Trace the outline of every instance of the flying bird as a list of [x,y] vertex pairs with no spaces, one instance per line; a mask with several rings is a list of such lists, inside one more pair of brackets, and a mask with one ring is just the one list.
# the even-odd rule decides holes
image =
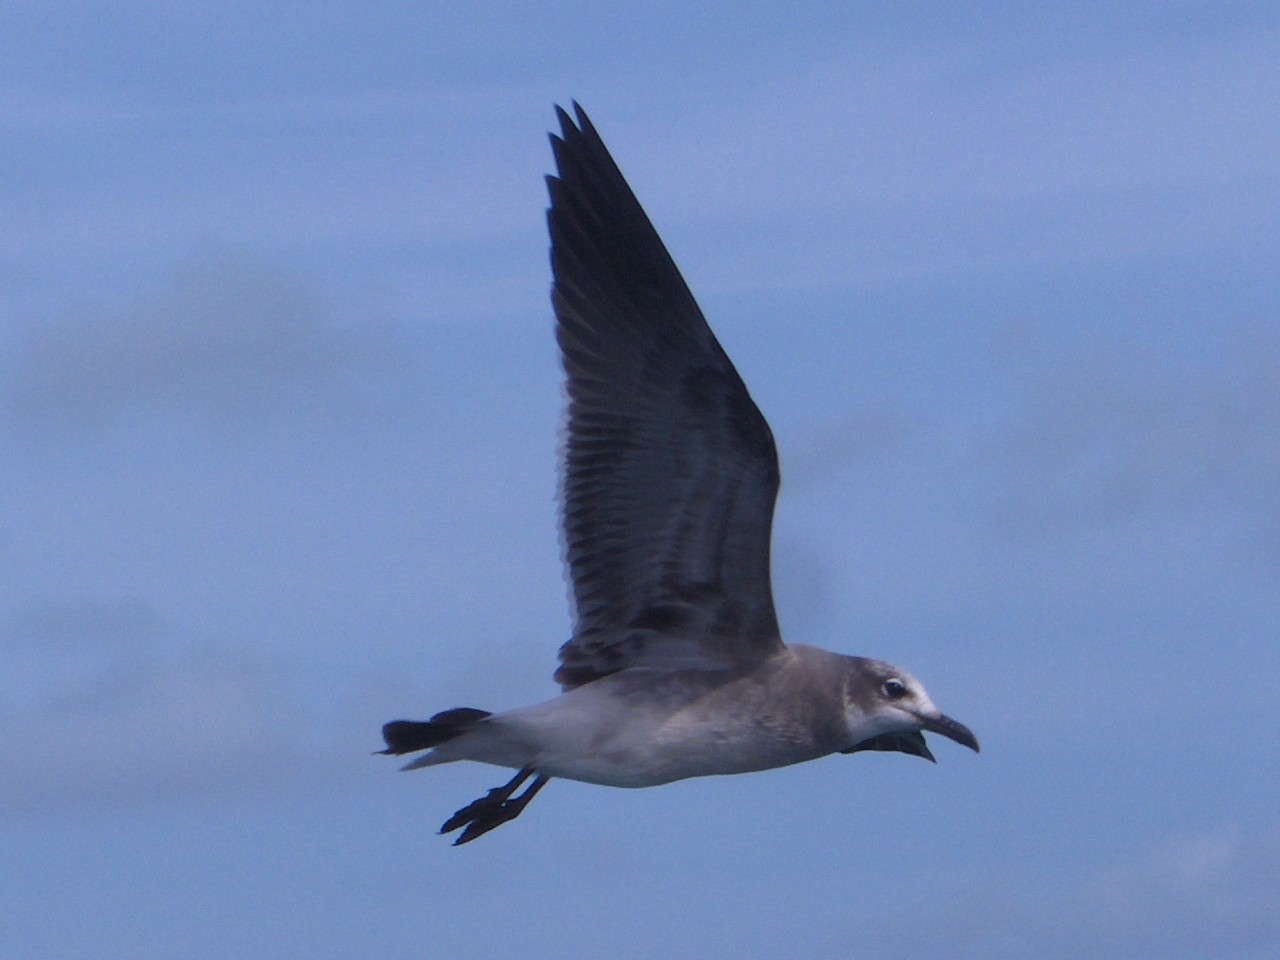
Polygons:
[[766,770],[843,752],[896,751],[933,760],[922,731],[934,732],[977,751],[979,742],[967,727],[939,712],[915,677],[884,662],[782,641],[774,608],[770,578],[770,536],[780,474],[772,432],[709,326],[666,248],[583,109],[574,103],[575,118],[556,107],[561,132],[550,136],[558,174],[547,177],[555,328],[567,382],[568,408],[561,497],[563,536],[575,613],[573,636],[559,649],[559,697],[499,713],[466,707],[446,710],[425,721],[396,720],[384,725],[385,755],[430,751],[403,767],[408,770],[467,759],[516,770],[511,780],[456,812],[440,829],[462,845],[515,818],[552,777],[634,789],[692,777]]

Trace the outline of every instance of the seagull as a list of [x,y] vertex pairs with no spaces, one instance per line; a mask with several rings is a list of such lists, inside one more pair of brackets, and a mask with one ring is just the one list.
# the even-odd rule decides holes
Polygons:
[[840,753],[892,750],[934,761],[922,731],[937,733],[977,752],[980,744],[968,728],[940,712],[914,676],[880,661],[782,641],[770,583],[770,536],[780,474],[772,432],[712,331],[666,248],[585,112],[574,102],[575,119],[556,106],[561,133],[550,136],[558,175],[546,177],[555,329],[567,383],[568,409],[562,468],[561,521],[575,616],[573,635],[558,651],[559,697],[499,713],[464,707],[439,712],[426,721],[393,720],[382,729],[387,755],[430,751],[404,766],[405,771],[467,759],[516,770],[511,780],[453,814],[440,829],[462,845],[517,817],[552,777],[636,789],[693,777],[762,771]]

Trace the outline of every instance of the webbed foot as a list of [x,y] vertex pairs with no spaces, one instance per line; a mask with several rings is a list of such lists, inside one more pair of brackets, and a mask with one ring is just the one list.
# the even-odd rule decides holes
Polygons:
[[549,778],[539,775],[523,793],[516,797],[512,796],[527,779],[535,774],[534,768],[528,767],[518,772],[506,785],[489,790],[486,795],[460,809],[443,824],[439,832],[444,835],[462,828],[462,832],[454,842],[455,846],[469,842],[505,823],[516,818],[537,792],[545,785]]

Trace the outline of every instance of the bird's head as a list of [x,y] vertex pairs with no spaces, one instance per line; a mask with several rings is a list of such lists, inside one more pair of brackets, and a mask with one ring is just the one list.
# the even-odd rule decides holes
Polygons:
[[973,733],[962,724],[944,715],[935,707],[921,684],[907,672],[881,661],[850,657],[844,688],[845,722],[850,745],[840,752],[851,753],[865,750],[905,752],[933,761],[933,755],[924,741],[923,730],[936,733],[978,752],[979,744]]

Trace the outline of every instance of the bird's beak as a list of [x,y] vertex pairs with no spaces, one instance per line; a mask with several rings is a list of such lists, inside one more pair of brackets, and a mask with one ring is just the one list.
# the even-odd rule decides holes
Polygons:
[[977,752],[981,749],[975,736],[966,726],[942,714],[931,715],[917,715],[923,729],[944,736]]

